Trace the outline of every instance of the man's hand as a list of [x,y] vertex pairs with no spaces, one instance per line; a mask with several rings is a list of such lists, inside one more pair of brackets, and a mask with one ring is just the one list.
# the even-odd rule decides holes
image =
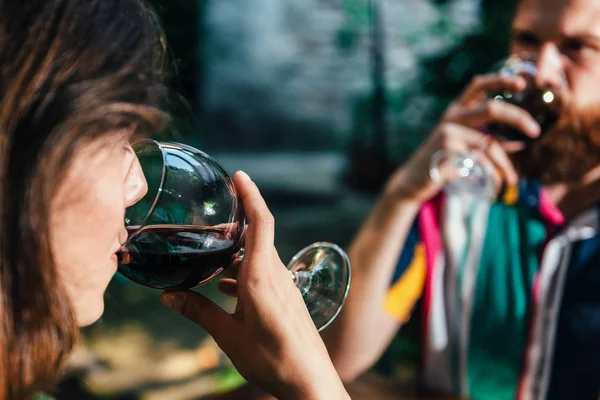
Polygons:
[[540,126],[528,112],[514,105],[488,98],[488,93],[505,90],[516,91],[523,90],[528,82],[522,77],[516,76],[486,75],[474,78],[461,95],[449,106],[436,129],[405,166],[398,170],[388,183],[386,193],[391,196],[420,204],[436,195],[445,183],[456,178],[455,170],[447,163],[439,167],[441,180],[433,182],[429,173],[431,159],[436,152],[443,150],[454,153],[459,152],[468,152],[474,155],[480,163],[494,173],[495,182],[499,187],[503,180],[510,185],[516,184],[518,180],[517,174],[507,154],[522,150],[524,145],[522,142],[499,142],[489,135],[481,134],[480,129],[491,123],[498,123],[516,128],[526,136],[534,138],[540,135]]

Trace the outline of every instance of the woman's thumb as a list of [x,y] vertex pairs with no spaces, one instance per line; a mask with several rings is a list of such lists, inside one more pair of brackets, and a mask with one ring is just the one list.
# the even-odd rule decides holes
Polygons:
[[230,314],[225,311],[212,301],[201,294],[191,291],[166,291],[161,294],[161,302],[168,308],[194,322],[204,328],[221,346],[221,342],[227,341],[227,336],[235,332],[232,325],[235,321]]

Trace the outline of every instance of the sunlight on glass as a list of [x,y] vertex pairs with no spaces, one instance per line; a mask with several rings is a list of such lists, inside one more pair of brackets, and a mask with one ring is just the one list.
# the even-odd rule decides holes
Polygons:
[[551,103],[554,99],[555,98],[554,93],[550,91],[546,91],[543,95],[543,98],[544,102],[549,103]]
[[204,209],[205,215],[207,215],[212,216],[216,214],[216,212],[214,208],[215,207],[215,203],[213,202],[205,202],[204,205]]

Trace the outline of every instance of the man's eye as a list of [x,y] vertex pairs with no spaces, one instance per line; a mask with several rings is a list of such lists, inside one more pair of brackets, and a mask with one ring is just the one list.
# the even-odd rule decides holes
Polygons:
[[563,51],[568,52],[577,52],[581,51],[585,48],[587,47],[583,42],[576,40],[569,40],[563,44]]
[[515,34],[515,39],[514,39],[516,43],[524,47],[534,47],[539,45],[539,40],[533,35],[529,33],[523,32]]

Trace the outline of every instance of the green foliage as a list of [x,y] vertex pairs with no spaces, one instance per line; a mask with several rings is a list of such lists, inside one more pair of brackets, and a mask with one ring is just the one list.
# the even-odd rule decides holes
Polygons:
[[343,51],[348,51],[353,50],[358,39],[361,33],[368,24],[369,18],[369,3],[364,0],[340,0],[340,4],[345,12],[346,14],[346,20],[344,24],[338,32],[335,39],[336,47]]
[[[471,0],[481,2],[480,26],[472,33],[464,37],[446,9],[450,4],[450,0],[428,0],[440,11],[435,23],[419,25],[404,34],[405,44],[417,51],[426,41],[438,38],[454,44],[435,54],[430,54],[418,60],[417,77],[412,84],[399,90],[386,89],[387,135],[384,145],[390,158],[400,162],[419,145],[429,132],[449,102],[459,93],[475,74],[484,72],[497,60],[506,54],[510,37],[509,28],[515,0]],[[201,23],[203,10],[209,3],[197,0],[149,0],[155,5],[165,28],[173,57],[172,65],[178,72],[174,92],[182,94],[191,104],[176,98],[175,107],[184,116],[175,120],[174,132],[180,132],[178,140],[202,146],[203,107],[202,94],[204,41],[206,36]],[[371,0],[338,0],[336,5],[342,9],[345,15],[343,24],[331,39],[341,54],[358,50],[357,45],[370,31]],[[350,140],[373,134],[373,93],[367,93],[348,99],[348,105],[353,108],[354,124]],[[383,26],[382,32],[400,28]],[[366,52],[364,57],[372,57],[372,53]]]
[[217,387],[219,392],[226,392],[231,391],[237,389],[246,383],[246,381],[233,366],[227,366],[219,369],[216,376],[217,382]]
[[[493,64],[506,55],[510,40],[510,26],[515,0],[499,2],[491,0],[481,0],[481,18],[479,28],[456,42],[456,44],[438,53],[419,59],[417,78],[412,85],[396,90],[387,89],[386,94],[387,106],[388,136],[386,140],[387,156],[400,164],[426,137],[437,122],[448,105],[463,89],[476,74],[485,73]],[[421,27],[405,34],[405,43],[414,48],[429,37],[450,38],[458,38],[456,30],[447,13],[442,13],[440,19],[432,25]],[[371,123],[360,118],[371,118],[369,111],[373,95],[369,94],[363,100],[353,102],[364,109],[357,111],[355,119],[354,136],[359,135]],[[443,9],[447,6],[448,0],[434,1],[436,7]]]

